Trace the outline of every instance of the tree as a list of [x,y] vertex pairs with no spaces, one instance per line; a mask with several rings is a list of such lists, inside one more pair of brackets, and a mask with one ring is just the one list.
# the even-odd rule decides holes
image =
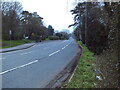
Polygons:
[[[75,23],[72,25],[76,27],[76,28],[74,32],[75,33],[78,40],[81,39],[82,42],[92,51],[97,54],[99,54],[107,47],[108,37],[107,39],[109,31],[110,30],[106,29],[105,24],[106,26],[105,21],[105,16],[103,6],[101,6],[101,4],[97,2],[90,2],[84,3],[84,2],[82,3],[78,3],[78,4],[73,11],[72,9],[71,11],[74,16],[75,14],[74,19]],[[102,43],[103,42],[105,43]]]
[[53,35],[54,31],[54,28],[50,25],[48,26],[49,34],[49,35]]
[[55,35],[59,37],[60,40],[62,38],[62,34],[58,32],[59,33],[55,33]]
[[22,20],[21,20],[24,27],[23,26],[24,31],[24,35],[29,36],[31,38],[32,37],[32,33],[36,34],[34,35],[42,36],[44,32],[44,28],[42,20],[43,18],[38,15],[37,14],[36,12],[32,13],[30,13],[27,11],[23,11],[22,14]]
[[2,16],[2,31],[3,29],[2,34],[2,38],[8,40],[9,38],[9,30],[13,31],[12,32],[12,39],[16,39],[14,38],[19,37],[17,36],[19,32],[19,28],[18,28],[20,24],[20,19],[21,15],[20,14],[22,11],[22,6],[20,2],[1,2]]

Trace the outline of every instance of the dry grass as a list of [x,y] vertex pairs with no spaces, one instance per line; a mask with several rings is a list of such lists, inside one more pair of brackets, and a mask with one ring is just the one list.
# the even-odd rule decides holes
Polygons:
[[103,79],[104,80],[98,81],[97,87],[100,88],[116,88],[120,87],[118,84],[118,74],[119,76],[118,71],[118,54],[117,50],[106,50],[108,51],[104,51],[101,55],[97,55],[96,58],[96,63],[97,69],[101,71]]

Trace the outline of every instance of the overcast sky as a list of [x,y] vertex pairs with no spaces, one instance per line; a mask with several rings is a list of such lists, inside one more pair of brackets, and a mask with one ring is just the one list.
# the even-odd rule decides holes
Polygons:
[[[64,29],[68,29],[68,27],[69,25],[74,23],[73,18],[73,17],[70,12],[71,9],[73,9],[75,3],[73,3],[77,0],[18,0],[22,3],[23,7],[23,10],[26,10],[30,12],[37,12],[38,14],[39,15],[44,18],[43,20],[46,25],[52,25],[55,30],[59,30],[59,31]],[[72,30],[72,28],[70,28],[70,33]]]

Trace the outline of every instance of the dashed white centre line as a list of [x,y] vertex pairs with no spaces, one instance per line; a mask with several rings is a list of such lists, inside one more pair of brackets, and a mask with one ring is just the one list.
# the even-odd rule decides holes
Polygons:
[[32,53],[34,51],[31,51],[27,53]]
[[69,47],[69,44],[64,47],[61,49],[65,49],[68,45]]
[[[37,60],[30,62],[26,64],[20,66],[7,70],[0,73],[0,75],[13,71],[24,67],[32,64],[38,62],[38,60]],[[51,56],[61,51],[59,50],[58,50],[50,54],[48,55]],[[21,53],[21,55],[26,55],[24,54],[32,53],[32,50],[31,52]],[[65,49],[69,44],[64,47],[61,49]],[[6,59],[4,58],[0,58],[0,60],[2,59]]]
[[65,47],[61,48],[63,49],[67,48]]
[[66,47],[68,46],[67,44]]
[[26,64],[20,66],[7,70],[0,73],[0,75],[13,71],[24,67],[32,64],[38,62],[38,60],[37,60],[30,62]]
[[59,50],[58,50],[50,54],[48,55],[51,56],[61,51]]
[[33,52],[27,52],[25,53],[21,53],[21,55],[23,55],[28,54]]

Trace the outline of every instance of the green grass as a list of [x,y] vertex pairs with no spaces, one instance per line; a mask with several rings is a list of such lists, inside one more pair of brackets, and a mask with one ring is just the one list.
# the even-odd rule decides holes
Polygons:
[[50,40],[49,37],[44,40]]
[[68,86],[66,87],[69,88],[94,88],[95,87],[94,84],[96,81],[95,74],[93,70],[94,66],[93,66],[95,58],[94,59],[93,53],[88,50],[86,46],[81,43],[83,42],[78,41],[78,43],[82,46],[83,50],[83,52],[78,64],[78,66],[75,72],[73,77],[69,83],[67,82],[66,81],[64,85]]
[[[24,40],[12,40],[11,43],[11,47],[12,47],[20,45],[27,43],[34,42],[34,40],[26,40],[22,39]],[[2,47],[0,47],[1,48],[9,48],[10,46],[10,41],[8,41],[2,40]]]

